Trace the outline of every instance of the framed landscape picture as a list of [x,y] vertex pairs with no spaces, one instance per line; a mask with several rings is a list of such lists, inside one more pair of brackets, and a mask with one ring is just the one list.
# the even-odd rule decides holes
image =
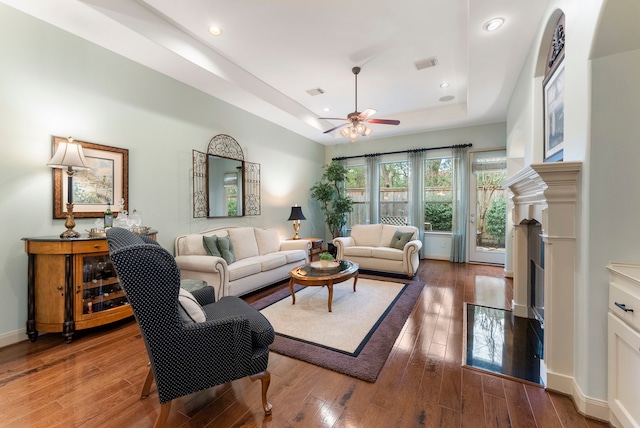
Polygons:
[[565,82],[564,65],[561,61],[553,71],[543,83],[544,111],[544,162],[553,162],[563,160],[564,138],[564,92]]
[[[81,145],[87,162],[91,169],[87,170],[76,171],[73,177],[72,197],[74,218],[98,218],[103,216],[108,204],[110,204],[115,214],[124,200],[124,209],[127,209],[128,193],[128,151],[129,150],[75,140],[73,141]],[[53,219],[66,218],[66,203],[69,191],[66,170],[55,168],[53,172],[54,176],[53,185]],[[53,154],[60,142],[67,142],[67,138],[53,136]]]

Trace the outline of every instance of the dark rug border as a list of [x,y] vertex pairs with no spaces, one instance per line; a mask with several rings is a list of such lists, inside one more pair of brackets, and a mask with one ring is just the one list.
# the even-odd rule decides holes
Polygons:
[[[406,286],[382,319],[378,321],[375,331],[369,334],[369,339],[356,357],[343,352],[279,335],[276,335],[274,343],[270,347],[271,351],[317,365],[332,370],[369,382],[375,382],[387,359],[400,332],[413,309],[424,287],[423,283],[416,280],[406,282]],[[259,310],[282,299],[290,296],[289,289],[283,289],[253,303],[253,307]],[[386,277],[368,278],[385,282]],[[303,287],[296,287],[297,291]]]

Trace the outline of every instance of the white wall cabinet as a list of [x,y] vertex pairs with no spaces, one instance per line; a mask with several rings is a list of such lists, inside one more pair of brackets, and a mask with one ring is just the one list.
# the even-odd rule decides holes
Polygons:
[[616,263],[611,263],[608,268],[610,273],[608,326],[608,404],[611,412],[610,423],[616,427],[633,427],[640,428],[640,298],[640,265],[635,265]]

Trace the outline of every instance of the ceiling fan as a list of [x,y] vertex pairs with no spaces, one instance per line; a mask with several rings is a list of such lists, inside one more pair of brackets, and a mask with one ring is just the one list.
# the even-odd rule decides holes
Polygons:
[[364,124],[369,123],[392,125],[400,125],[400,120],[382,119],[369,118],[377,112],[373,109],[367,109],[362,112],[359,112],[357,106],[357,77],[361,70],[361,67],[353,67],[352,71],[355,77],[355,111],[347,115],[347,118],[321,118],[319,119],[332,120],[344,120],[345,122],[326,131],[324,133],[330,133],[341,128],[341,135],[349,138],[353,142],[356,140],[358,135],[367,136],[371,134],[372,130]]

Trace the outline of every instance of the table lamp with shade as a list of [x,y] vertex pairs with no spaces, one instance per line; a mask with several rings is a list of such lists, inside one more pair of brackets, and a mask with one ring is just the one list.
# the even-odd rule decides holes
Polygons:
[[306,220],[300,206],[295,206],[291,207],[291,212],[288,221],[293,221],[293,227],[295,234],[292,239],[296,240],[300,239],[298,234],[300,227],[300,220]]
[[80,234],[74,230],[75,224],[73,212],[73,176],[76,171],[90,169],[84,156],[83,150],[81,145],[74,142],[72,138],[68,137],[67,142],[62,142],[58,144],[56,151],[51,159],[46,165],[53,168],[65,169],[68,177],[66,221],[65,222],[66,231],[59,236],[65,239],[80,237]]

